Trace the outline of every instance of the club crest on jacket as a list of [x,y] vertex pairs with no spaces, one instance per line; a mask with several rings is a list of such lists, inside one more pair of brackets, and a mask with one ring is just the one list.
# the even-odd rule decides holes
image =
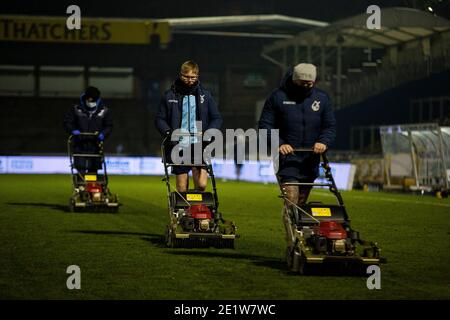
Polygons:
[[315,100],[312,105],[311,107],[313,111],[318,111],[320,108],[320,101]]

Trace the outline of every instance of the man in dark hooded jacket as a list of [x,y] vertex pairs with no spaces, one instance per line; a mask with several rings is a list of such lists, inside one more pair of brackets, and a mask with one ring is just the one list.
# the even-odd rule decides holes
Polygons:
[[[284,183],[293,182],[313,182],[318,176],[319,170],[320,154],[326,151],[333,142],[336,134],[336,122],[332,109],[331,100],[325,92],[314,87],[316,78],[316,67],[311,64],[302,63],[287,72],[279,88],[273,91],[265,103],[259,122],[259,129],[279,129],[279,168],[277,174],[278,179],[287,198],[293,203],[300,205],[306,203],[311,187],[305,186],[283,186]],[[296,148],[304,148],[311,149],[313,153],[293,153]]]
[[[171,134],[171,132],[180,128],[182,132],[199,134],[209,129],[220,129],[222,123],[222,119],[217,106],[210,92],[202,88],[198,79],[199,75],[199,66],[194,61],[190,60],[183,63],[180,68],[180,74],[171,87],[163,96],[155,120],[155,124],[158,130],[163,136]],[[189,182],[188,174],[191,168],[195,187],[195,189],[202,191],[206,188],[207,180],[207,174],[206,170],[188,166],[178,166],[172,168],[172,173],[176,175],[177,189],[180,192],[187,191]],[[202,143],[202,137],[180,137],[179,147],[187,148],[196,143]],[[196,127],[198,123],[201,123],[201,128]],[[168,148],[168,154],[170,154],[170,148]]]
[[[105,106],[101,98],[99,89],[95,87],[88,87],[80,98],[80,103],[74,106],[65,114],[64,121],[64,127],[67,133],[73,136],[73,151],[77,153],[99,154],[99,142],[103,141],[111,134],[113,125],[112,117],[110,109]],[[96,173],[101,167],[101,161],[99,158],[87,157],[74,157],[74,164],[78,172],[87,173]],[[81,135],[84,133],[91,133],[96,134],[93,136]]]

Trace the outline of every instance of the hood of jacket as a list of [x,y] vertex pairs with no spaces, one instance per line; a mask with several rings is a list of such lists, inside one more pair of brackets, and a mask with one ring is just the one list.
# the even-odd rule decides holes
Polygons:
[[97,106],[94,108],[89,108],[86,104],[85,93],[82,93],[80,97],[80,105],[84,110],[89,111],[91,112],[99,109],[103,107],[103,100],[100,98],[98,98],[96,102],[97,102]]

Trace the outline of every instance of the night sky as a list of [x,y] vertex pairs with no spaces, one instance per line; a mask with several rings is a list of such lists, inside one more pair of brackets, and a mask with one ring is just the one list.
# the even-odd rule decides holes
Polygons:
[[407,6],[422,9],[432,6],[436,14],[450,19],[450,1],[446,0],[348,0],[343,1],[329,0],[300,1],[254,0],[240,1],[236,0],[218,1],[202,0],[180,1],[171,0],[159,1],[148,1],[143,0],[122,2],[100,1],[76,1],[70,0],[56,1],[10,1],[2,3],[2,14],[50,15],[65,15],[65,9],[73,3],[81,7],[83,16],[113,17],[160,18],[192,17],[207,16],[231,15],[268,14],[279,14],[326,21],[334,21],[364,12],[369,5],[375,4],[381,7]]

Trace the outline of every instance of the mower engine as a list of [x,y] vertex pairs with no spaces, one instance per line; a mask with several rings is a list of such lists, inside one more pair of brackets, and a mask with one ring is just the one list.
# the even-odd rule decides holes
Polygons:
[[341,224],[335,221],[321,221],[319,226],[308,229],[303,229],[308,245],[318,254],[345,255],[350,254],[354,254],[354,246],[349,238],[347,237],[347,233]]
[[91,196],[91,198],[93,202],[98,202],[102,201],[102,193],[103,189],[101,185],[98,183],[94,182],[91,182],[87,183],[85,191],[86,190]]
[[184,210],[179,210],[178,214],[181,214],[180,223],[182,226],[184,231],[191,232],[205,232],[209,231],[213,228],[214,224],[214,220],[212,218],[212,213],[210,209],[204,204],[198,205],[193,205],[189,207]]

